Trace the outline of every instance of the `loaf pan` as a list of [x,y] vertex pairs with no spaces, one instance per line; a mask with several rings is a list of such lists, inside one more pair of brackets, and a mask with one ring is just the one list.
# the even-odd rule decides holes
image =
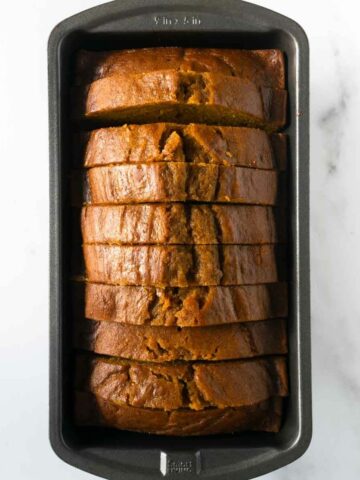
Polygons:
[[[309,445],[312,430],[311,409],[310,322],[309,245],[309,54],[306,34],[294,21],[264,8],[237,0],[194,0],[187,2],[172,0],[121,0],[102,5],[69,18],[56,26],[50,36],[48,48],[49,74],[50,150],[50,226],[51,230],[50,289],[50,442],[56,454],[69,464],[107,479],[137,480],[144,479],[176,478],[249,479],[274,470],[291,462],[301,456]],[[72,418],[72,376],[73,372],[71,286],[69,279],[71,252],[71,213],[68,181],[71,168],[71,142],[73,127],[70,121],[70,97],[74,55],[78,49],[103,50],[171,45],[178,46],[254,49],[278,48],[285,52],[289,96],[288,125],[286,132],[289,137],[289,211],[288,220],[290,239],[289,281],[290,289],[289,342],[289,372],[291,393],[286,406],[283,426],[279,434],[259,433],[190,438],[171,438],[106,429],[77,427]]]

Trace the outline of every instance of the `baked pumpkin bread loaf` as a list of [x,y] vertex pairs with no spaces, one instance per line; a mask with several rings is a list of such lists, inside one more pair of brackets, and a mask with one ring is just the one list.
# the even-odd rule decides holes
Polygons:
[[276,49],[256,50],[201,48],[160,47],[156,48],[128,49],[114,51],[97,52],[83,50],[78,53],[76,65],[76,73],[75,84],[87,84],[99,79],[118,74],[130,75],[168,69],[185,72],[189,71],[196,72],[210,72],[247,79],[260,86],[283,89],[285,88],[285,71],[284,56],[282,52]]
[[286,327],[284,319],[276,319],[245,323],[237,323],[199,328],[186,327],[182,328],[172,326],[127,325],[116,322],[96,321],[87,319],[79,322],[76,329],[75,347],[100,354],[147,362],[169,362],[181,360],[202,360],[213,361],[256,357],[266,355],[283,354],[287,353]]
[[[83,352],[76,355],[75,382],[75,420],[80,425],[97,425],[165,435],[203,435],[247,430],[280,431],[283,400],[288,394],[286,359],[287,347],[286,318],[288,311],[286,272],[286,234],[281,176],[286,168],[286,137],[277,131],[286,125],[286,101],[284,57],[279,50],[189,49],[171,47],[108,52],[80,52],[76,65],[74,115],[80,127],[102,127],[77,137],[74,152],[82,161],[82,196],[73,196],[76,205],[82,204],[81,219],[84,281],[78,283],[73,299],[74,313],[74,348]],[[72,183],[79,192],[79,182]]]
[[282,210],[276,212],[271,207],[236,205],[220,205],[210,204],[204,205],[177,203],[166,203],[163,204],[114,205],[100,206],[92,205],[83,207],[81,218],[83,243],[129,244],[139,245],[144,244],[223,244],[264,244],[281,242],[285,241],[285,230],[277,228],[277,224],[283,224],[281,220]]
[[83,248],[87,280],[93,282],[140,286],[173,287],[224,285],[241,285],[263,283],[274,283],[282,280],[284,275],[284,247],[277,247],[273,245],[221,245],[171,246],[159,245],[125,246],[94,244],[85,244]]
[[154,202],[177,202],[188,201],[211,202],[225,202],[268,205],[276,205],[278,197],[278,176],[276,171],[227,166],[164,162],[147,164],[127,164],[90,168],[87,173],[90,191],[91,204],[108,204]]
[[273,356],[261,359],[240,360],[234,361],[206,363],[196,362],[159,364],[128,361],[112,357],[78,355],[77,360],[75,385],[78,391],[90,392],[107,400],[130,406],[145,408],[172,410],[187,408],[194,410],[201,410],[213,407],[220,408],[249,406],[267,400],[272,397],[277,396],[283,397],[288,394],[286,363],[285,358]]
[[273,134],[269,136],[263,130],[243,127],[231,127],[196,124],[183,125],[168,123],[154,123],[141,125],[125,125],[118,127],[105,128],[94,130],[81,138],[76,137],[76,147],[85,142],[84,150],[79,152],[82,163],[85,167],[89,167],[130,163],[168,162],[189,162],[207,164],[230,165],[266,169],[273,169],[284,170],[286,166],[286,136],[282,134]]
[[160,435],[181,436],[210,435],[222,433],[231,433],[239,431],[255,431],[278,432],[281,428],[283,405],[283,399],[279,397],[273,397],[266,401],[248,406],[235,408],[208,408],[204,410],[197,410],[183,409],[170,411],[133,407],[107,400],[98,395],[77,391],[75,395],[75,417],[77,424],[85,426],[101,426]]
[[286,318],[288,313],[287,296],[287,284],[283,282],[264,285],[224,286],[177,288],[168,287],[162,288],[148,287],[107,285],[99,283],[76,283],[73,302],[76,318],[82,317],[107,322],[117,322],[122,324],[135,325],[198,327],[264,320],[281,317]]

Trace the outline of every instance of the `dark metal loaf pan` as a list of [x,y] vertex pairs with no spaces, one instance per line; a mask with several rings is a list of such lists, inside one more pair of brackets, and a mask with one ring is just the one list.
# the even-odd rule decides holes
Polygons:
[[[309,268],[309,97],[308,42],[303,30],[293,21],[269,10],[237,0],[193,0],[189,2],[166,0],[124,0],[113,2],[85,11],[62,22],[52,32],[49,43],[50,168],[51,232],[50,323],[50,441],[57,455],[70,464],[84,470],[108,479],[134,480],[139,479],[182,478],[247,479],[269,472],[293,461],[304,453],[311,439],[310,299]],[[170,438],[95,428],[78,428],[72,422],[72,376],[73,354],[71,346],[72,315],[71,302],[71,287],[68,280],[71,251],[71,216],[68,181],[71,165],[72,125],[70,121],[69,95],[72,79],[72,59],[79,48],[99,50],[167,45],[255,49],[260,48],[279,48],[286,53],[289,97],[288,125],[289,147],[289,227],[291,236],[289,271],[290,295],[289,336],[289,369],[291,393],[286,407],[284,424],[279,434],[260,433],[191,438]]]

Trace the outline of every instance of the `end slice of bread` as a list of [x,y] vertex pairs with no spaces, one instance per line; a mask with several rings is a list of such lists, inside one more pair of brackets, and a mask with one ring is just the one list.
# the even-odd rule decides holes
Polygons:
[[81,50],[77,56],[75,77],[75,84],[86,84],[116,74],[130,75],[167,69],[171,69],[183,72],[191,71],[216,73],[228,76],[232,76],[250,80],[260,86],[267,86],[273,88],[285,89],[285,65],[283,53],[278,49],[253,50],[204,48],[158,47],[154,48],[126,49],[123,50],[98,52]]
[[86,89],[82,88],[75,91],[76,97],[81,102],[75,109],[77,116],[97,120],[105,124],[128,123],[145,123],[163,121],[169,122],[214,124],[240,126],[258,127],[270,131],[275,131],[285,126],[286,120],[286,106],[287,94],[285,90],[260,87],[248,80],[211,73],[180,72],[171,70],[165,70],[133,75],[117,74],[97,80],[91,84]]
[[260,403],[238,408],[210,408],[198,411],[187,409],[169,411],[150,409],[117,404],[105,399],[99,395],[94,395],[90,393],[76,391],[74,414],[76,424],[83,426],[100,426],[161,435],[176,436],[189,436],[210,435],[224,433],[232,433],[242,431],[255,431],[278,432],[281,426],[283,402],[282,397],[275,397]]

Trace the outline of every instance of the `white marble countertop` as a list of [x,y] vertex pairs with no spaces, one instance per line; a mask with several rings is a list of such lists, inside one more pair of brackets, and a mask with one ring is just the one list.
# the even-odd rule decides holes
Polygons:
[[[313,403],[314,431],[311,446],[300,460],[263,478],[267,480],[358,480],[360,476],[360,311],[358,273],[360,269],[360,223],[359,216],[360,194],[360,131],[358,118],[360,109],[360,71],[359,6],[355,0],[341,2],[333,0],[304,1],[258,0],[257,3],[282,13],[298,21],[308,34],[311,51],[311,266],[312,290]],[[0,371],[1,393],[0,478],[12,480],[72,479],[76,480],[96,478],[62,463],[51,451],[48,441],[48,167],[46,45],[48,35],[55,24],[74,13],[97,4],[98,0],[79,0],[51,2],[44,0],[19,0],[2,4],[2,26],[0,30],[0,85],[1,219],[0,252],[2,305],[2,319],[0,323]]]

